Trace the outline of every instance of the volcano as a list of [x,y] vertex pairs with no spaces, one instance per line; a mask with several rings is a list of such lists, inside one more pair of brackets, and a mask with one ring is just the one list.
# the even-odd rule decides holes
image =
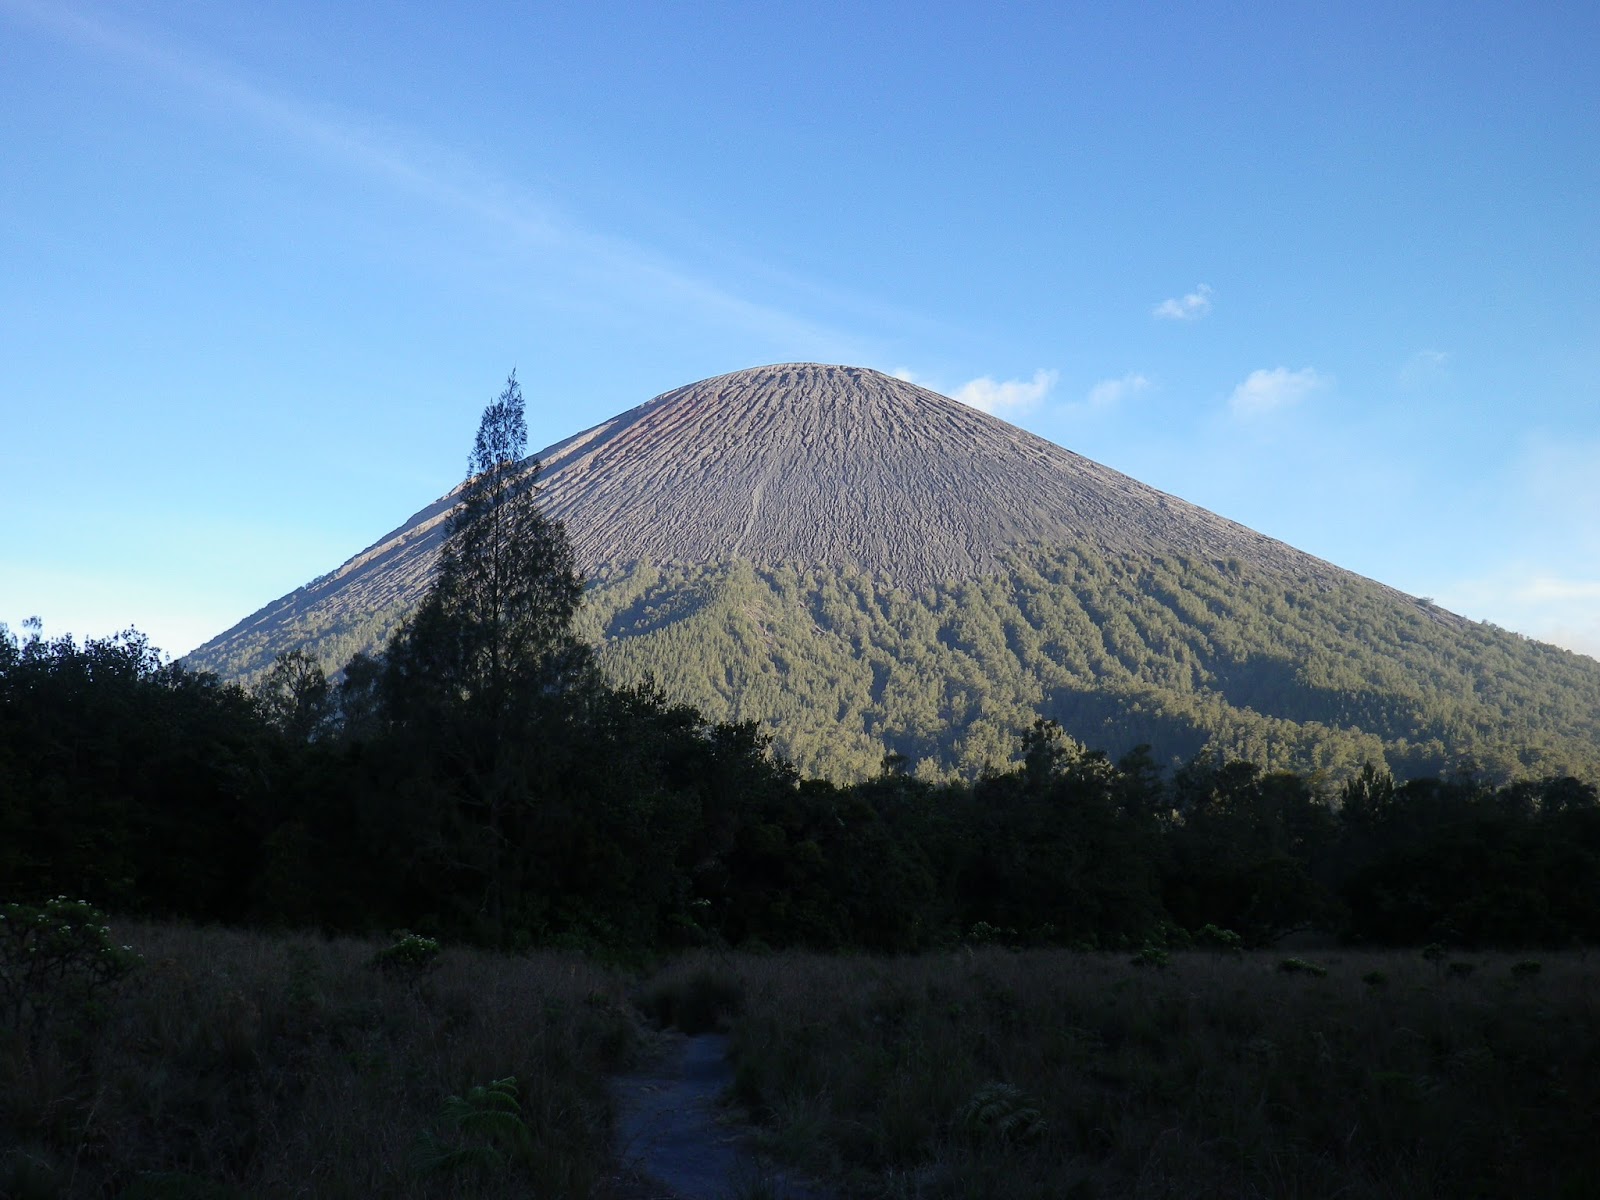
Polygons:
[[[978,770],[1007,760],[1016,731],[1037,715],[1058,718],[1081,740],[1118,752],[1143,742],[1164,762],[1212,751],[1336,775],[1380,758],[1402,773],[1466,764],[1503,776],[1600,765],[1600,663],[1460,618],[1157,490],[950,398],[870,369],[790,363],[735,372],[677,388],[539,452],[544,505],[564,524],[592,584],[583,620],[618,679],[649,678],[715,717],[762,720],[801,767],[846,778],[869,772],[891,750],[928,775]],[[190,665],[247,680],[285,649],[303,648],[334,670],[358,650],[377,650],[428,589],[453,492],[335,570],[260,610],[191,655]]]

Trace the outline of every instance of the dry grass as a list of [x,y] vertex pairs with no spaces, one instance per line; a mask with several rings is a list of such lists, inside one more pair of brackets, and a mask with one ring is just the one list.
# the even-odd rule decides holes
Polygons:
[[[737,1060],[735,1096],[763,1121],[770,1150],[867,1198],[1247,1197],[1409,1200],[1428,1197],[1600,1197],[1600,961],[1547,955],[1536,973],[1503,956],[1429,962],[1414,954],[1307,953],[1327,974],[1280,969],[1281,956],[1176,954],[1166,968],[1131,966],[1125,956],[986,950],[894,960],[813,955],[696,955],[673,961],[643,984],[569,956],[504,957],[446,949],[436,970],[415,979],[368,968],[377,943],[125,925],[115,932],[145,954],[146,965],[92,1021],[67,1022],[38,1046],[0,1030],[0,1197],[38,1197],[576,1197],[613,1195],[605,1077],[630,1062],[640,1034],[632,1005],[692,1028],[730,1027]],[[518,1079],[520,1133],[502,1137],[450,1122],[445,1101],[512,1074]],[[458,1149],[459,1166],[425,1170],[429,1134],[433,1159]]]
[[1176,954],[1166,969],[1132,967],[1125,956],[994,950],[891,961],[800,955],[708,958],[679,962],[655,981],[658,990],[720,974],[719,994],[744,998],[733,1027],[739,1098],[768,1123],[772,1149],[818,1172],[847,1180],[854,1195],[883,1197],[1335,1197],[1350,1200],[1450,1197],[1600,1197],[1600,964],[1577,956],[1547,956],[1538,974],[1514,973],[1511,957],[1473,957],[1471,973],[1412,955],[1338,952],[1310,958],[1328,974],[1279,969],[1281,956]]
[[[587,1196],[603,1191],[609,1155],[605,1076],[631,1058],[636,1030],[622,977],[569,956],[510,958],[446,949],[434,971],[412,979],[366,965],[383,943],[122,925],[114,932],[147,960],[90,1027],[67,1028],[38,1047],[0,1033],[0,1195],[23,1197],[426,1196]],[[518,1079],[522,1131],[509,1138],[452,1123],[443,1109],[448,1098],[507,1075]],[[424,1134],[439,1148],[464,1150],[461,1164],[427,1169]]]

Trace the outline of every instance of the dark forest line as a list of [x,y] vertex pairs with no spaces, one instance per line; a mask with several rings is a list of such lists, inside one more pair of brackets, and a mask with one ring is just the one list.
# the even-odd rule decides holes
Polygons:
[[252,692],[166,661],[136,633],[86,641],[0,636],[0,894],[21,901],[68,894],[123,913],[227,923],[369,931],[402,927],[488,944],[628,948],[704,944],[912,951],[963,940],[1115,948],[1179,942],[1211,926],[1263,945],[1292,930],[1317,929],[1360,943],[1510,946],[1600,943],[1600,813],[1594,784],[1564,775],[1496,787],[1468,774],[1397,782],[1370,766],[1338,789],[1243,761],[1196,761],[1167,773],[1138,750],[1114,762],[1040,721],[1022,737],[1022,764],[966,782],[918,781],[890,757],[875,778],[847,787],[800,777],[751,723],[714,723],[648,687],[614,688],[594,673],[541,702],[514,754],[496,759],[491,782],[435,714],[408,722],[382,697],[377,662],[361,659],[335,684],[306,659],[289,656]]
[[[1116,758],[1143,744],[1165,768],[1201,757],[1237,758],[1342,784],[1369,762],[1401,778],[1439,775],[1467,765],[1493,784],[1554,774],[1600,777],[1600,667],[1592,659],[1459,617],[1366,580],[1294,580],[1241,561],[1115,556],[1079,546],[1010,551],[997,575],[909,590],[881,574],[813,564],[608,562],[594,567],[576,624],[613,680],[656,680],[673,700],[693,705],[713,721],[756,721],[803,774],[850,784],[873,776],[885,751],[905,755],[909,773],[926,780],[968,779],[1015,762],[1017,732],[1043,716]],[[276,647],[299,647],[335,673],[357,652],[379,653],[415,610],[415,602],[398,600],[371,612],[306,616],[196,652],[189,665],[251,684],[270,668]]]

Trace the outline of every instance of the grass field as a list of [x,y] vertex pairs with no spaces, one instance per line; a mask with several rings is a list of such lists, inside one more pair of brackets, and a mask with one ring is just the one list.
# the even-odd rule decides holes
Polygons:
[[91,1005],[43,1007],[45,1024],[0,1031],[0,1194],[9,1197],[607,1197],[614,1184],[606,1077],[635,1061],[653,1023],[731,1030],[737,1070],[730,1100],[759,1123],[767,1150],[866,1197],[1388,1197],[1600,1197],[1600,960],[1576,954],[1514,957],[1332,951],[1317,955],[1185,953],[1135,966],[1127,956],[985,949],[899,959],[795,954],[693,954],[638,973],[553,954],[509,958],[447,947],[432,968],[375,969],[382,942],[122,924],[114,935],[143,955],[143,965]]
[[1333,952],[1309,961],[1271,954],[1173,954],[1167,966],[1133,965],[1127,956],[983,950],[899,960],[792,955],[681,960],[653,981],[656,996],[703,997],[691,1014],[719,1001],[735,1011],[736,1098],[765,1123],[771,1150],[873,1197],[1294,1197],[1363,1198],[1600,1196],[1600,962],[1575,955],[1525,959],[1456,955],[1429,962],[1418,954]]
[[[505,957],[447,949],[433,970],[410,972],[369,967],[382,943],[124,924],[114,934],[143,955],[144,962],[95,1013],[65,1024],[35,1046],[21,1036],[4,1039],[0,1068],[0,1195],[11,1197],[105,1196],[183,1198],[243,1196],[402,1197],[588,1196],[602,1189],[609,1151],[605,1077],[631,1059],[637,1028],[622,975],[564,956]],[[474,1089],[514,1076],[518,1113]]]

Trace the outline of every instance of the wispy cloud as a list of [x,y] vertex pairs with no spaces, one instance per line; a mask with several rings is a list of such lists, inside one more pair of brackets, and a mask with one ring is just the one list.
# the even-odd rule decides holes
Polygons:
[[1600,659],[1600,578],[1573,578],[1518,562],[1489,575],[1444,586],[1440,598],[1447,607],[1488,619],[1536,638]]
[[1399,380],[1402,385],[1413,388],[1426,386],[1444,381],[1449,375],[1450,354],[1436,349],[1424,349],[1414,354],[1403,364],[1398,373]]
[[1186,321],[1198,320],[1209,314],[1213,307],[1214,290],[1208,285],[1200,282],[1194,290],[1180,297],[1166,299],[1152,309],[1152,315],[1159,319]]
[[252,80],[235,66],[197,50],[165,44],[131,26],[63,4],[45,4],[32,0],[0,0],[0,9],[79,47],[143,71],[275,133],[292,147],[417,196],[478,225],[506,244],[539,253],[625,308],[644,308],[731,326],[816,351],[860,354],[857,338],[779,307],[752,300],[625,238],[588,228],[508,179],[455,152],[370,117],[309,104],[286,92]]
[[1151,381],[1141,373],[1130,373],[1119,378],[1103,380],[1095,384],[1089,391],[1085,399],[1085,406],[1094,409],[1105,409],[1115,407],[1129,397],[1147,390],[1151,385]]
[[1600,574],[1600,524],[1594,517],[1600,510],[1600,439],[1574,438],[1560,441],[1543,432],[1528,436],[1515,464],[1512,484],[1525,527],[1525,541],[1536,540],[1566,554],[1569,565],[1574,556],[1584,556],[1596,565],[1596,574]]
[[1329,385],[1332,379],[1308,367],[1295,371],[1280,367],[1253,371],[1233,392],[1228,402],[1230,411],[1238,418],[1252,418],[1295,405],[1313,393]]
[[1600,529],[1593,516],[1600,508],[1600,440],[1579,438],[1557,439],[1543,433],[1526,435],[1510,469],[1493,483],[1507,531],[1499,543],[1516,547],[1514,552],[1495,562],[1492,558],[1475,577],[1437,584],[1438,596],[1448,607],[1600,659]]
[[986,376],[967,382],[953,392],[952,397],[972,407],[997,416],[1020,416],[1037,408],[1058,382],[1059,372],[1055,370],[1038,369],[1030,380],[1014,380],[998,381]]

